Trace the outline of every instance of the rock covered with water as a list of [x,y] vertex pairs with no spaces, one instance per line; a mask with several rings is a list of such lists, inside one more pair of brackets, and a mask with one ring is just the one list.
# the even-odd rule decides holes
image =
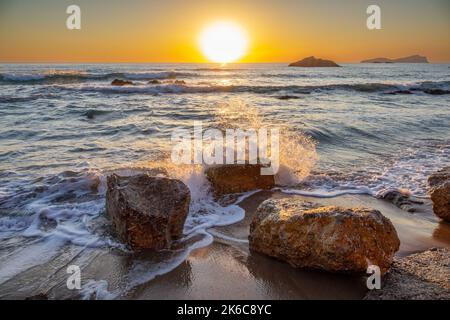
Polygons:
[[301,200],[291,199],[269,199],[262,203],[258,208],[250,226],[249,244],[250,249],[287,262],[295,267],[314,269],[319,269],[331,272],[342,272],[365,273],[369,265],[375,265],[379,266],[383,274],[388,270],[392,262],[394,254],[399,248],[400,242],[393,224],[377,210],[362,208],[353,208],[349,209],[335,206],[322,206]]
[[436,215],[442,219],[450,222],[450,165],[437,172],[433,174],[429,177],[428,182],[430,187],[429,192],[431,199],[433,203],[433,210]]
[[289,64],[290,67],[340,67],[339,65],[334,62],[330,60],[326,60],[318,58],[316,58],[312,56],[299,61]]
[[111,83],[111,85],[116,86],[133,85],[133,82],[128,80],[114,79]]
[[411,255],[401,259],[394,259],[392,267],[388,274],[382,280],[380,290],[370,290],[364,299],[370,300],[450,300],[450,253],[448,249],[440,249],[434,248],[423,252]]
[[377,199],[378,198],[391,202],[396,206],[401,209],[412,213],[417,211],[417,205],[422,205],[424,202],[414,197],[409,193],[401,190],[393,189],[384,190],[377,195]]
[[172,241],[181,237],[185,221],[189,210],[190,192],[187,186],[181,181],[164,177],[157,177],[146,174],[124,177],[113,174],[107,178],[106,211],[119,238],[135,250],[146,249],[161,249],[169,247]]
[[239,193],[259,189],[272,189],[275,185],[275,180],[274,175],[262,175],[260,170],[264,167],[259,164],[230,164],[226,165],[219,165],[208,168],[205,173],[213,189],[215,195],[219,196],[227,194]]
[[425,88],[424,93],[432,95],[446,95],[450,94],[450,90],[436,89],[426,89]]

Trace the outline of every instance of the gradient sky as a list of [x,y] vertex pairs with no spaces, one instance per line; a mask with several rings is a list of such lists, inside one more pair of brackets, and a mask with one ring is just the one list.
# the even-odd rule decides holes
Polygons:
[[[313,55],[342,62],[354,62],[364,59],[382,56],[397,57],[414,54],[426,55],[432,62],[450,61],[450,0],[444,0],[284,0],[74,0],[0,0],[0,62],[207,62],[198,47],[198,36],[204,26],[217,20],[231,20],[241,25],[248,32],[250,43],[249,51],[240,62],[284,62],[297,60],[306,56]],[[371,4],[378,4],[382,11],[382,30],[369,31],[366,27],[366,7]],[[82,14],[82,30],[66,30],[66,7],[72,4],[80,5]]]

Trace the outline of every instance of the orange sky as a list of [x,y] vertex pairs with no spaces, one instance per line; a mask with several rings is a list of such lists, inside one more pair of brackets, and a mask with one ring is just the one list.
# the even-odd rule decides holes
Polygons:
[[[130,0],[126,1],[108,0],[0,0],[0,62],[208,62],[198,47],[198,36],[205,26],[217,20],[231,20],[242,26],[249,36],[250,44],[248,52],[239,62],[287,62],[314,55],[343,62],[355,62],[363,59],[382,56],[396,57],[414,54],[426,55],[432,62],[450,61],[450,0],[391,0],[387,1],[343,0],[213,0]],[[366,7],[375,2],[380,5],[382,12],[382,30],[369,31],[366,27]],[[80,5],[82,14],[82,30],[66,30],[66,7],[71,4]]]

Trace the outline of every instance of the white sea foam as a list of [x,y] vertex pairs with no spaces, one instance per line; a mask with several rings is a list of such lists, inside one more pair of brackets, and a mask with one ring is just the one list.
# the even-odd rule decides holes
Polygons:
[[311,191],[302,190],[294,189],[278,189],[282,192],[288,194],[293,194],[307,196],[311,197],[326,198],[331,198],[344,195],[353,194],[364,194],[373,195],[373,192],[369,188],[361,187],[359,188],[352,189],[336,190],[332,191],[324,189],[318,189]]

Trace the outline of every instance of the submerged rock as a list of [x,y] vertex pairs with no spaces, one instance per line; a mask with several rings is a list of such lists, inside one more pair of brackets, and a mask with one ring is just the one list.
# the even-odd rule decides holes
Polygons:
[[252,190],[261,189],[272,189],[275,185],[274,175],[261,175],[261,170],[263,166],[259,164],[231,164],[229,165],[220,165],[208,168],[206,171],[206,175],[213,188],[215,195],[220,196],[225,194],[240,193]]
[[289,95],[284,95],[282,96],[278,96],[277,99],[282,100],[300,99],[300,97],[299,96]]
[[148,80],[148,84],[161,84],[161,81],[157,80],[158,79],[154,79],[149,81]]
[[397,90],[395,91],[387,92],[387,94],[394,95],[403,95],[407,94],[405,95],[413,94],[413,92],[409,90]]
[[126,80],[114,79],[111,83],[111,85],[116,86],[133,85],[133,82],[131,81]]
[[384,191],[377,195],[377,199],[378,198],[391,202],[396,206],[401,209],[412,213],[417,211],[416,205],[420,205],[424,203],[424,202],[413,197],[409,194],[396,189],[389,189]]
[[311,56],[299,61],[289,64],[290,67],[340,67],[339,65],[334,62],[330,60],[319,59],[314,57],[315,56]]
[[450,222],[450,166],[442,169],[433,174],[429,177],[428,182],[430,187],[429,192],[431,199],[433,203],[433,210],[436,215],[444,220]]
[[450,90],[434,89],[427,89],[423,91],[424,93],[432,95],[445,95],[450,94]]
[[161,249],[169,247],[172,241],[181,237],[185,221],[188,213],[190,200],[190,191],[184,183],[178,180],[161,177],[156,177],[145,174],[123,177],[113,174],[107,178],[106,208],[106,214],[111,220],[114,228],[120,239],[128,244],[134,250],[147,249]]
[[380,290],[371,290],[363,299],[370,300],[450,300],[450,252],[446,249],[431,249],[424,252],[411,255],[402,259],[395,259],[391,269],[387,275],[382,280]]
[[317,269],[334,272],[366,273],[368,265],[377,265],[384,274],[389,268],[392,262],[394,254],[399,248],[400,242],[393,224],[377,210],[362,208],[354,208],[350,209],[333,206],[322,206],[301,200],[291,199],[266,200],[259,206],[250,226],[249,244],[251,249],[287,262],[295,267]]

